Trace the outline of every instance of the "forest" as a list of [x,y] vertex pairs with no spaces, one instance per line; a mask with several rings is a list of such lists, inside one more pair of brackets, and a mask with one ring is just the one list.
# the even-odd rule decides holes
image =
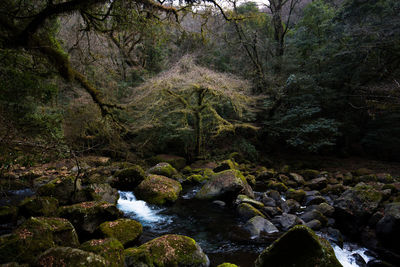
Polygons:
[[0,263],[4,266],[126,266],[149,267],[188,266],[204,267],[331,266],[400,266],[400,247],[396,239],[400,232],[400,0],[28,0],[1,0],[0,6]]

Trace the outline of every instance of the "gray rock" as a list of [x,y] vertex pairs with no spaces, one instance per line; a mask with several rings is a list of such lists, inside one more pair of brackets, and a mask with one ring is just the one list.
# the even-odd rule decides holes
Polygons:
[[306,223],[306,226],[314,230],[318,230],[320,229],[322,225],[320,221],[315,219],[313,220],[312,220]]
[[256,216],[247,221],[244,227],[251,235],[253,237],[259,237],[260,233],[264,232],[269,234],[279,232],[279,230],[268,220],[260,216]]

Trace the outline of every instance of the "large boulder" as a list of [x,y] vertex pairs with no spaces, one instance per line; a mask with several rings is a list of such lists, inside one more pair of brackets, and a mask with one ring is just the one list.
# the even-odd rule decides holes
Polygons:
[[356,235],[360,233],[361,227],[359,226],[365,225],[370,217],[375,213],[377,209],[379,204],[382,200],[383,196],[381,192],[375,189],[371,185],[367,185],[363,183],[359,183],[353,188],[346,190],[339,198],[335,200],[334,204],[335,212],[334,217],[335,215],[336,222],[340,229],[347,233],[352,235]]
[[68,220],[60,218],[32,217],[26,221],[11,234],[2,236],[0,238],[0,263],[11,262],[28,263],[32,264],[35,260],[36,256],[48,249],[57,245],[65,245],[73,247],[79,246],[78,237],[73,226]]
[[173,178],[177,176],[178,175],[178,171],[168,163],[165,162],[161,162],[150,168],[148,171],[149,174],[153,174],[158,175],[165,176],[169,178]]
[[117,171],[114,175],[111,185],[116,188],[122,190],[132,190],[138,186],[146,177],[146,175],[143,169],[138,165],[132,165],[134,166]]
[[250,197],[250,198],[254,198],[254,194],[253,191],[240,171],[236,170],[227,170],[215,174],[208,182],[206,182],[196,195],[196,198],[201,199],[226,199],[231,201],[235,199],[239,193],[244,194]]
[[55,247],[47,250],[45,252],[38,256],[34,265],[39,267],[58,266],[80,267],[83,266],[98,267],[109,266],[104,258],[91,252],[84,251],[79,249],[67,247]]
[[86,251],[94,253],[103,257],[107,261],[107,266],[116,267],[124,267],[124,248],[122,244],[118,240],[114,238],[107,238],[105,239],[95,239],[87,241],[80,246],[80,249]]
[[109,237],[115,238],[121,242],[125,246],[133,242],[141,235],[143,230],[142,225],[138,222],[134,220],[128,219],[119,219],[115,221],[109,221],[102,223],[99,227],[100,231],[102,232],[104,236]]
[[117,202],[119,198],[119,194],[117,189],[113,188],[107,183],[102,183],[100,184],[90,184],[86,189],[89,193],[91,200],[98,201],[104,201],[113,204],[117,204]]
[[32,196],[34,197],[29,197],[23,200],[19,205],[19,215],[28,218],[32,216],[55,216],[57,212],[58,208],[58,200],[52,197],[48,197]]
[[193,267],[205,267],[209,266],[209,260],[200,247],[192,238],[180,235],[164,235],[148,242],[138,247],[132,248],[125,250],[125,265],[129,267],[136,267],[140,266],[145,267],[149,266],[160,267],[168,266]]
[[106,202],[98,202],[94,201],[92,202],[85,202],[68,206],[60,207],[59,212],[60,216],[69,220],[74,226],[79,234],[83,236],[89,236],[94,233],[98,226],[105,221],[114,220],[119,219],[117,218],[122,217],[123,213],[118,210],[116,206]]
[[59,177],[41,186],[37,190],[37,195],[42,196],[54,197],[58,200],[61,205],[72,203],[76,203],[82,201],[82,197],[84,201],[86,197],[80,195],[85,193],[82,189],[81,182],[80,178],[75,181],[75,176],[68,176],[66,177]]
[[179,170],[184,168],[186,165],[186,159],[182,157],[173,155],[160,154],[153,157],[149,160],[154,164],[157,164],[163,162],[169,163],[171,165],[175,168]]
[[400,237],[400,202],[396,202],[394,203],[390,203],[385,206],[385,210],[384,217],[379,220],[376,226],[376,232],[378,237],[382,242],[386,246],[395,250],[396,251],[400,251],[400,244],[396,237]]
[[268,220],[260,216],[256,216],[248,220],[244,226],[245,230],[247,230],[253,238],[259,237],[261,233],[265,233],[270,234],[279,232],[279,230]]
[[324,239],[317,236],[312,230],[305,226],[295,226],[262,252],[257,259],[255,263],[255,267],[286,267],[290,266],[303,267],[315,266],[324,267],[340,267],[342,266],[337,259],[332,248],[329,243],[329,242]]
[[144,200],[149,203],[161,205],[167,202],[173,202],[177,200],[180,192],[181,192],[182,188],[181,184],[174,180],[164,176],[158,175],[149,175],[146,179],[139,184],[135,191],[137,197]]

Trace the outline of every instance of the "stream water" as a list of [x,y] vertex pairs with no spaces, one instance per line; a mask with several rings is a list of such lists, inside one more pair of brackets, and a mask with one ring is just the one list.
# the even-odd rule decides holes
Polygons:
[[[170,206],[161,208],[156,206],[150,205],[141,200],[137,200],[133,193],[120,191],[120,198],[118,201],[118,208],[124,212],[127,216],[142,223],[144,230],[141,242],[145,242],[149,240],[165,234],[179,234],[188,236],[196,240],[210,259],[212,266],[216,266],[221,263],[226,262],[234,263],[242,267],[252,267],[256,258],[273,240],[271,236],[253,240],[249,239],[246,233],[242,230],[241,226],[244,222],[240,221],[235,214],[232,207],[222,207],[210,202],[203,201],[199,201],[193,198],[198,189],[190,189],[176,202]],[[367,262],[372,258],[365,255],[366,249],[346,242],[342,250],[339,246],[332,244],[336,255],[338,259],[344,267],[359,267],[353,255],[357,253]]]

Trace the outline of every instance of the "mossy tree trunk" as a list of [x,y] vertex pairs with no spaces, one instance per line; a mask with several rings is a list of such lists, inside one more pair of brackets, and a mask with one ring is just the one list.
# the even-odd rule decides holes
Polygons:
[[204,99],[207,89],[203,88],[199,88],[197,91],[197,104],[198,105],[193,108],[195,120],[195,126],[194,124],[195,130],[195,137],[196,141],[195,148],[195,154],[196,158],[201,158],[202,154],[201,152],[202,150],[203,142],[203,138],[202,134],[203,130],[202,117],[202,112],[205,107],[204,104]]

